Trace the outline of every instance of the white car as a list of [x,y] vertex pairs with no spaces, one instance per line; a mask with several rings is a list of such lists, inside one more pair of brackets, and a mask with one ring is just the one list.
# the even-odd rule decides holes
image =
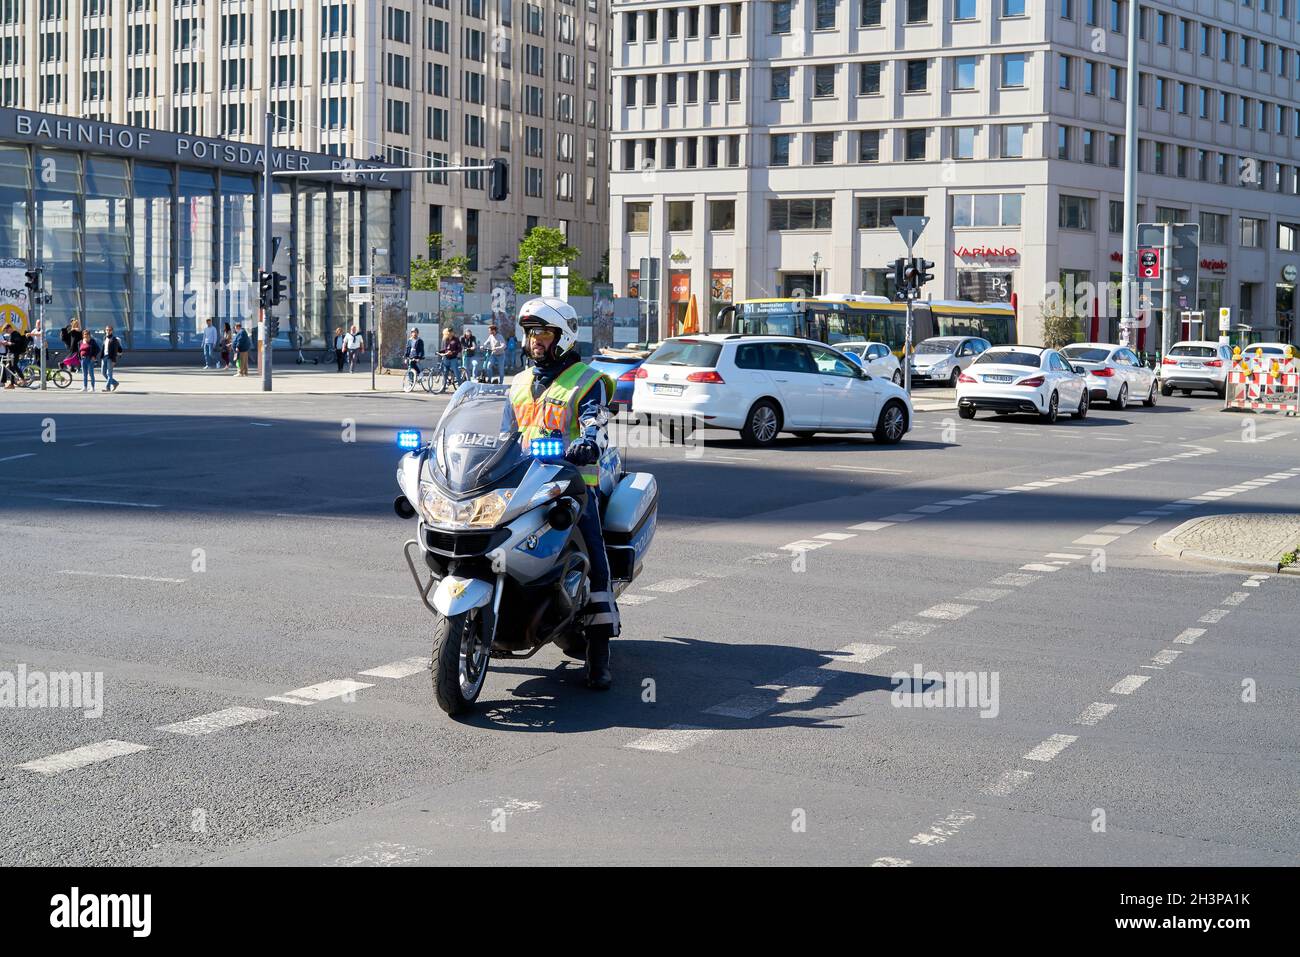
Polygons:
[[1287,356],[1300,357],[1300,349],[1287,343],[1273,342],[1258,342],[1242,347],[1242,355],[1251,360],[1256,358],[1257,351],[1262,352],[1265,359],[1271,363],[1274,360],[1283,361]]
[[888,379],[901,386],[903,382],[902,368],[898,358],[886,343],[874,341],[845,341],[833,343],[833,347],[855,359],[862,368],[872,376]]
[[1140,401],[1148,407],[1155,405],[1158,386],[1156,372],[1145,366],[1131,349],[1108,343],[1076,343],[1063,348],[1061,352],[1071,363],[1086,369],[1091,401],[1108,401],[1114,408],[1123,409],[1132,401]]
[[784,431],[806,438],[818,432],[872,432],[877,442],[894,445],[911,429],[913,412],[909,394],[890,381],[869,375],[844,355],[823,343],[785,336],[749,336],[710,334],[667,339],[637,370],[632,404],[638,416],[647,416],[665,430],[677,422],[739,431],[743,443],[767,447]]
[[1221,397],[1225,396],[1227,377],[1231,365],[1232,353],[1229,346],[1212,341],[1181,341],[1174,344],[1163,358],[1160,371],[1161,395],[1170,396],[1176,388],[1188,396],[1195,390],[1209,390]]
[[1034,346],[1011,345],[992,347],[979,356],[967,371],[960,375],[957,390],[958,414],[965,419],[973,419],[978,411],[1038,414],[1043,422],[1054,423],[1060,411],[1069,411],[1074,418],[1083,419],[1087,415],[1090,399],[1083,369],[1075,367],[1056,350]]
[[935,382],[955,387],[961,373],[973,363],[975,359],[990,347],[990,343],[984,339],[976,337],[949,336],[927,338],[915,346],[911,361],[912,383]]

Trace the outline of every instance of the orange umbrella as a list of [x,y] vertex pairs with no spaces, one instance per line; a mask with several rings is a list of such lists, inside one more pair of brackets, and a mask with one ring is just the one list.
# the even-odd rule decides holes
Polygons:
[[699,315],[695,295],[692,293],[690,297],[685,315],[683,319],[682,330],[682,334],[699,334]]

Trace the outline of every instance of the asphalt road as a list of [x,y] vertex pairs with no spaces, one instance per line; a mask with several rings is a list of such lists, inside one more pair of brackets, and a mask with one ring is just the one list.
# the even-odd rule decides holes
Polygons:
[[[1260,417],[1254,442],[1212,399],[1172,397],[1153,409],[1095,410],[1084,423],[923,413],[903,446],[827,437],[751,451],[727,433],[707,434],[702,447],[631,449],[631,467],[654,470],[663,491],[659,531],[643,575],[625,598],[612,693],[587,692],[579,668],[549,648],[527,662],[494,663],[477,716],[458,724],[437,711],[420,657],[428,655],[432,619],[415,597],[399,548],[412,529],[392,514],[395,428],[432,425],[445,400],[422,397],[170,397],[7,394],[0,401],[0,521],[7,589],[0,634],[0,671],[103,673],[102,716],[54,707],[0,709],[0,864],[801,863],[878,864],[1293,864],[1300,849],[1300,810],[1296,804],[1300,578],[1251,576],[1181,563],[1154,552],[1154,538],[1192,516],[1232,510],[1300,511],[1300,424]],[[308,706],[266,700],[315,686],[322,700]]]

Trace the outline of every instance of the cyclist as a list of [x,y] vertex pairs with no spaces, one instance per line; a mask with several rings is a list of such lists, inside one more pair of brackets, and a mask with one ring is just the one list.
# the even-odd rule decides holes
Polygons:
[[411,332],[404,356],[409,373],[418,381],[421,371],[419,364],[425,357],[425,345],[418,328],[414,328]]

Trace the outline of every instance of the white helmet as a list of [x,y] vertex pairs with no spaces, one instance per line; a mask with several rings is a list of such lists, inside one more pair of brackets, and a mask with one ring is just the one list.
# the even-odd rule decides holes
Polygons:
[[549,297],[539,297],[527,301],[520,307],[518,321],[526,336],[532,330],[547,328],[555,330],[557,337],[552,349],[553,355],[557,358],[563,355],[576,345],[578,334],[577,315],[573,307],[561,299]]

